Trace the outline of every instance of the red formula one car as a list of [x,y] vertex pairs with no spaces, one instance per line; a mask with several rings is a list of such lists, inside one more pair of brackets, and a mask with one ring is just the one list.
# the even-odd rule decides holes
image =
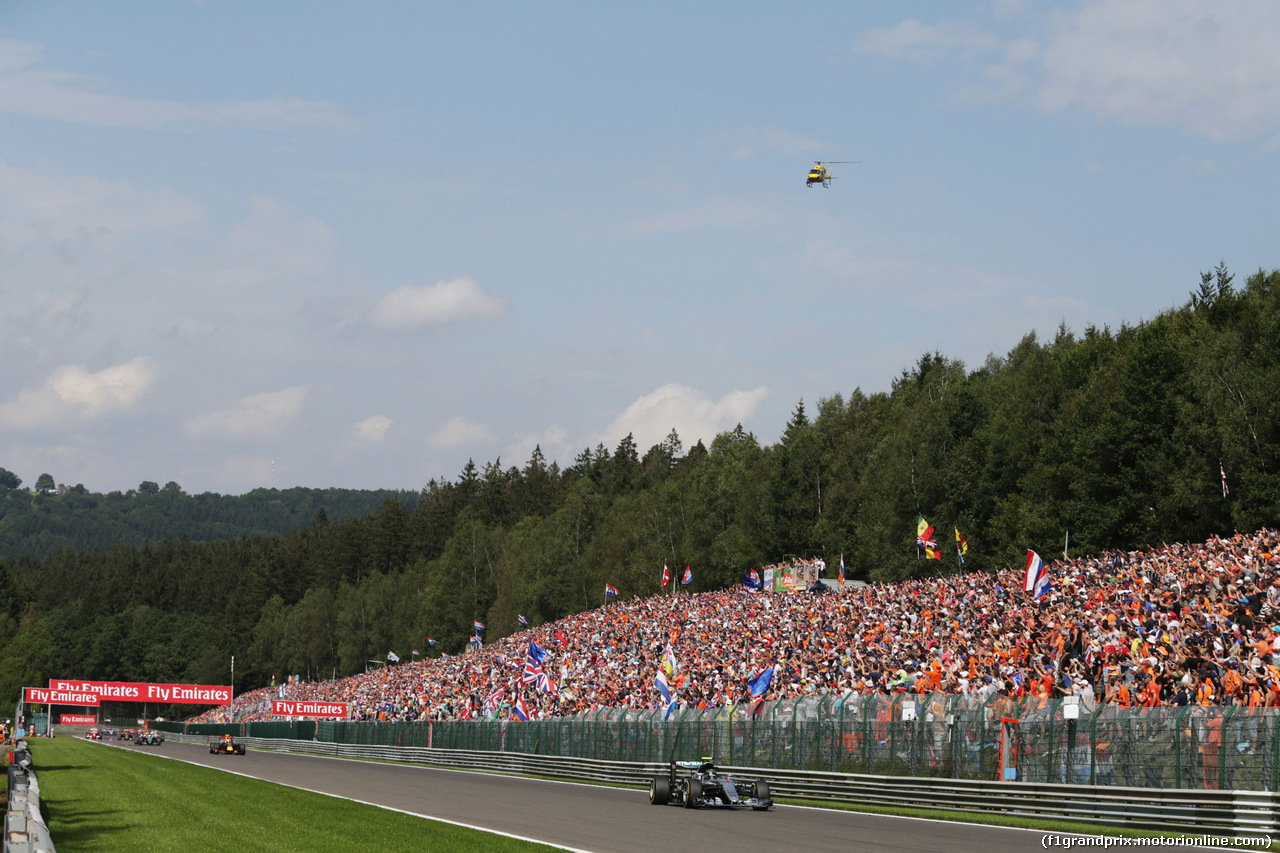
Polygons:
[[235,740],[232,735],[223,735],[210,740],[210,754],[226,754],[245,755],[245,746],[241,743]]

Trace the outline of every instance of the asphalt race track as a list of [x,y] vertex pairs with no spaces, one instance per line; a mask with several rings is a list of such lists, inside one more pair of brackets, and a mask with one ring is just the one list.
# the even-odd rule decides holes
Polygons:
[[817,853],[860,851],[944,851],[950,853],[1021,853],[1042,848],[1042,833],[1038,832],[782,806],[768,812],[650,806],[646,791],[554,782],[409,766],[250,750],[243,756],[209,754],[207,746],[168,741],[161,746],[137,746],[131,742],[111,741],[111,745],[177,758],[299,788],[326,793],[594,853],[649,853],[666,850],[715,850],[739,848]]

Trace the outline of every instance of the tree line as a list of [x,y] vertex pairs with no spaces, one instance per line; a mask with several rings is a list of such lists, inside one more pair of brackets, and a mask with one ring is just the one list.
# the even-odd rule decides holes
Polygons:
[[972,369],[939,353],[926,353],[881,393],[852,392],[797,405],[775,441],[766,444],[740,426],[687,448],[675,432],[643,452],[629,435],[615,447],[587,448],[562,469],[536,449],[521,467],[469,462],[454,480],[432,480],[411,500],[393,495],[368,514],[337,518],[320,503],[308,521],[284,531],[201,542],[183,536],[7,557],[0,565],[0,690],[7,695],[55,675],[127,680],[226,683],[230,655],[236,655],[239,688],[260,686],[289,673],[316,679],[358,672],[389,652],[460,653],[478,618],[491,639],[516,631],[518,615],[535,625],[602,604],[605,582],[626,596],[658,593],[662,563],[694,568],[694,590],[740,584],[744,571],[792,556],[844,560],[848,576],[884,582],[961,569],[945,535],[942,561],[917,559],[916,518],[924,515],[944,534],[957,527],[967,538],[966,572],[1019,564],[1027,548],[1056,555],[1069,531],[1072,555],[1138,548],[1273,525],[1280,502],[1280,271],[1257,272],[1239,289],[1223,264],[1193,288],[1186,303],[1133,326],[1058,330],[1049,341],[1028,333],[1009,353]]
[[21,477],[0,467],[0,559],[24,556],[44,560],[65,547],[82,551],[106,547],[118,542],[133,544],[183,537],[197,541],[215,541],[244,536],[252,537],[281,535],[308,523],[321,507],[334,519],[370,514],[388,499],[397,499],[412,508],[419,493],[387,490],[313,489],[256,489],[239,496],[204,493],[189,496],[176,481],[161,486],[153,481],[142,481],[136,490],[93,493],[82,484],[55,486],[52,474],[41,473],[32,491],[21,489]]

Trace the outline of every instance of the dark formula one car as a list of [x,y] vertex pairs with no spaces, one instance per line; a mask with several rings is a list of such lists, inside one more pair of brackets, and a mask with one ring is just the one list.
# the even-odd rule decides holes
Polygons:
[[[650,803],[656,805],[676,804],[691,809],[705,807],[749,808],[760,811],[769,810],[774,805],[767,782],[762,780],[748,781],[732,779],[717,772],[711,760],[697,761],[671,761],[668,775],[652,778],[650,789]],[[678,773],[677,768],[686,772]]]
[[236,741],[232,735],[224,735],[210,740],[210,754],[228,754],[245,755],[245,748],[243,744]]
[[164,742],[163,735],[157,732],[148,730],[137,732],[134,742],[138,745],[159,745]]

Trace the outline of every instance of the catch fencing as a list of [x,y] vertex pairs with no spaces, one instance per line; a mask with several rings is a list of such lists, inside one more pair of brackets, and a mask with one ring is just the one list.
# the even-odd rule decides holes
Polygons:
[[154,724],[165,731],[313,740],[332,743],[520,753],[615,761],[650,762],[709,757],[721,764],[783,770],[819,771],[901,777],[988,781],[999,778],[1002,720],[1016,720],[1015,777],[1019,782],[1180,789],[1280,791],[1280,709],[1255,709],[1232,706],[1129,708],[1098,704],[1082,705],[1079,719],[1065,719],[1062,705],[1039,707],[1032,700],[1013,700],[1003,696],[878,694],[847,693],[704,709],[677,710],[668,717],[663,710],[607,709],[573,716],[525,722],[507,721],[428,722],[284,721],[194,725]]

